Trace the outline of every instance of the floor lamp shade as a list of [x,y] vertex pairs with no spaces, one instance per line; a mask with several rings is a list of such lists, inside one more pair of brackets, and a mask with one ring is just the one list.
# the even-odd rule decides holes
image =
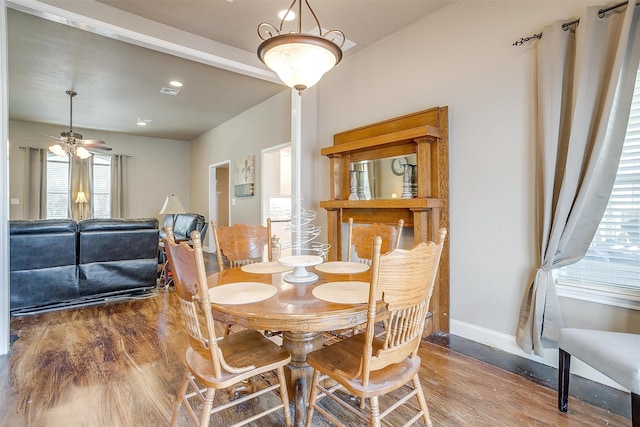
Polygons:
[[79,207],[80,209],[80,218],[83,219],[84,215],[84,204],[88,203],[88,199],[87,199],[85,194],[84,191],[79,191],[76,198],[74,202],[80,205]]
[[75,203],[81,203],[79,204],[88,203],[88,201],[84,192],[85,191],[79,191],[75,200]]

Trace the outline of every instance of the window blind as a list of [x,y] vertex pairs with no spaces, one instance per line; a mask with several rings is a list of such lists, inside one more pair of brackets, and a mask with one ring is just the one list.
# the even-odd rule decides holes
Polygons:
[[69,194],[69,160],[65,157],[60,157],[48,152],[47,161],[47,218],[54,219],[68,218]]
[[96,218],[111,218],[110,205],[110,198],[111,184],[110,180],[111,176],[111,155],[94,154],[93,165],[93,216]]

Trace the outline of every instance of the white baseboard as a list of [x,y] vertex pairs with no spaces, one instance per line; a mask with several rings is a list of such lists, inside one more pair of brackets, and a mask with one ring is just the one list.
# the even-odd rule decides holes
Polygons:
[[[526,353],[519,347],[514,336],[509,335],[453,319],[450,320],[450,333],[498,349],[557,369],[558,365],[558,348],[544,348],[544,354],[542,357]],[[588,379],[620,390],[628,392],[628,390],[573,356],[571,362],[571,373],[575,374]]]

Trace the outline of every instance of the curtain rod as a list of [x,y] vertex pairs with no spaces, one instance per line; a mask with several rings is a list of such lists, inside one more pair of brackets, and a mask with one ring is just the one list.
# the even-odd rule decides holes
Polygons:
[[[606,13],[616,9],[627,5],[629,3],[626,1],[621,2],[605,8],[603,8],[598,11],[598,16],[603,19],[606,15]],[[527,37],[523,37],[518,40],[511,45],[516,46],[520,46],[529,41],[533,39],[538,39],[542,38],[543,33],[541,32]],[[572,25],[578,25],[581,19],[576,19],[562,24],[562,30],[567,31]]]
[[[38,147],[22,146],[17,147],[22,150],[33,149],[45,149],[47,148]],[[128,158],[132,158],[135,156],[131,155],[123,154],[122,155]],[[105,152],[105,155],[112,155],[110,154],[106,154]]]

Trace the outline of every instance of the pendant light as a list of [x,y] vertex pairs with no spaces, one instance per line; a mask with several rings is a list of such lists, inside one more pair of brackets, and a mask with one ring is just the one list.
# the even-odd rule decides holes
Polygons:
[[[257,53],[260,60],[273,70],[284,83],[297,90],[301,94],[303,90],[316,84],[324,74],[340,62],[342,55],[342,47],[345,41],[345,34],[339,30],[331,30],[323,33],[319,22],[308,1],[303,0],[317,25],[317,34],[302,33],[302,0],[294,0],[289,7],[277,28],[272,24],[263,22],[258,25],[258,35],[263,41],[258,48]],[[291,31],[283,34],[283,26],[287,17],[297,4],[297,31]]]

